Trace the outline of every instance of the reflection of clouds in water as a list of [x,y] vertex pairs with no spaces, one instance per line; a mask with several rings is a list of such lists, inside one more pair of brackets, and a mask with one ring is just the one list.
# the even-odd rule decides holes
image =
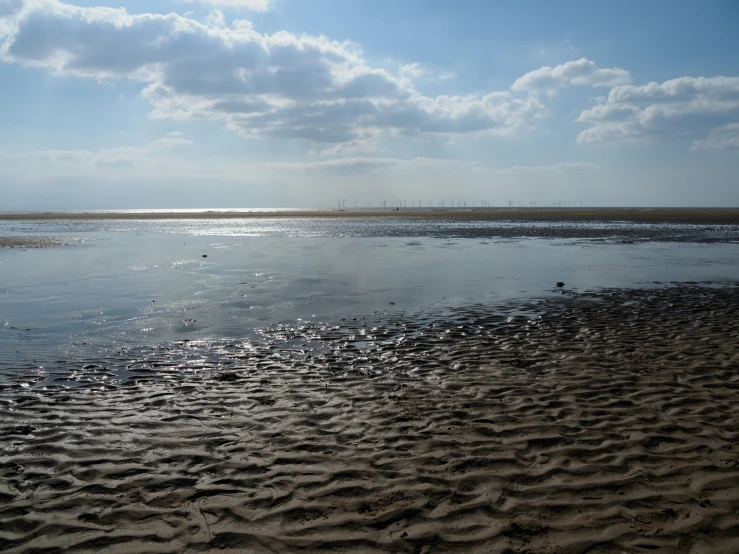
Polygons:
[[[182,221],[115,222],[115,229],[125,228],[125,233],[109,233],[106,221],[76,222],[96,240],[80,248],[4,253],[13,256],[13,264],[0,265],[0,281],[8,292],[3,293],[3,315],[12,326],[48,324],[49,330],[29,348],[20,335],[4,337],[8,352],[19,352],[18,356],[55,359],[53,355],[72,341],[92,343],[107,347],[113,342],[135,346],[181,339],[185,319],[197,320],[197,325],[187,327],[188,335],[197,338],[247,337],[266,325],[308,317],[339,318],[362,317],[373,312],[406,313],[413,311],[551,294],[556,282],[564,281],[576,291],[604,287],[654,286],[649,282],[728,280],[739,274],[739,253],[735,244],[706,244],[658,242],[674,230],[685,226],[655,226],[658,241],[623,245],[619,239],[583,240],[504,237],[487,243],[476,238],[492,229],[497,233],[503,227],[449,223],[444,225],[376,220],[303,220],[232,222],[190,220]],[[193,235],[193,231],[221,233],[224,229],[244,228],[273,229],[259,236]],[[95,309],[106,312],[104,324],[92,326],[95,318],[76,320],[75,328],[70,327],[70,305],[76,314]],[[70,223],[57,221],[34,225],[40,231]],[[530,230],[528,226],[509,226],[513,233]],[[572,229],[541,224],[545,228]]]

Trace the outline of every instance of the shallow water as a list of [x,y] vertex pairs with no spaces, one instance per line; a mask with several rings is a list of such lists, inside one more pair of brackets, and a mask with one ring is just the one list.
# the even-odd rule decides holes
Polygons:
[[185,340],[264,340],[261,332],[279,325],[329,324],[352,318],[421,317],[433,311],[479,304],[501,305],[512,300],[561,294],[554,284],[562,280],[570,293],[609,287],[657,286],[666,282],[702,281],[725,282],[739,276],[739,244],[733,243],[733,227],[623,224],[514,224],[507,222],[474,223],[369,219],[325,220],[314,219],[0,222],[0,236],[68,236],[68,247],[41,249],[0,249],[0,372],[4,375],[55,370],[106,352]]

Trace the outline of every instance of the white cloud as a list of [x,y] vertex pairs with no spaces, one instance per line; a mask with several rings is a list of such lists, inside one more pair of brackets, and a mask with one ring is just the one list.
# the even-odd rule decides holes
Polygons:
[[228,8],[242,8],[259,12],[265,12],[269,10],[271,2],[271,0],[184,0],[185,2],[192,3],[196,2],[199,3]]
[[78,150],[48,149],[14,153],[0,152],[3,158],[49,163],[56,168],[88,171],[96,169],[146,167],[168,161],[177,161],[174,157],[161,155],[161,150],[190,145],[192,141],[186,139],[178,132],[172,132],[146,146],[136,147],[123,147],[95,150],[84,149]]
[[23,0],[0,0],[0,40],[12,33],[13,29],[12,21],[20,11],[23,5]]
[[516,165],[495,170],[496,172],[511,173],[557,173],[595,170],[600,168],[597,164],[581,162],[562,162],[557,164],[547,165]]
[[396,169],[423,169],[473,167],[477,164],[451,159],[446,159],[419,157],[411,159],[407,159],[380,157],[354,157],[331,160],[301,163],[265,163],[260,166],[280,171],[295,172],[304,172],[309,174],[320,173],[339,175],[354,175],[379,170]]
[[0,17],[4,17],[15,14],[21,10],[23,5],[23,0],[0,0]]
[[694,141],[692,149],[695,150],[739,150],[739,123],[731,123],[712,130],[705,139]]
[[516,165],[505,167],[493,167],[481,165],[475,162],[465,161],[449,158],[435,158],[419,157],[408,159],[381,157],[353,157],[340,159],[302,163],[266,163],[260,165],[277,171],[333,174],[342,175],[351,175],[391,169],[396,170],[408,169],[413,170],[464,170],[493,175],[506,174],[519,174],[524,173],[535,174],[577,172],[600,169],[598,165],[590,163],[576,162],[565,162],[549,165]]
[[444,172],[448,175],[472,175],[483,176],[528,174],[534,175],[571,173],[599,169],[596,164],[577,162],[566,162],[549,165],[516,165],[505,167],[486,166],[476,162],[449,158],[434,158],[424,157],[406,158],[357,156],[326,160],[302,162],[219,163],[215,165],[194,162],[183,157],[175,151],[171,154],[162,151],[192,144],[178,133],[169,133],[162,138],[140,147],[123,147],[94,150],[86,149],[76,150],[51,149],[12,153],[0,151],[0,158],[30,164],[25,166],[31,172],[52,175],[120,175],[143,176],[150,175],[152,169],[165,170],[168,176],[216,176],[226,178],[242,178],[244,174],[271,177],[287,174],[298,176],[358,176],[374,172],[388,171],[433,176]]
[[631,78],[628,71],[618,68],[598,68],[594,62],[584,58],[575,61],[571,61],[553,67],[545,66],[527,73],[515,81],[511,88],[515,91],[526,92],[550,92],[568,85],[580,85],[596,87],[609,87],[631,83]]
[[171,132],[166,135],[162,138],[157,140],[152,143],[152,146],[156,148],[171,148],[181,146],[185,146],[193,144],[193,141],[183,138],[181,133],[177,132]]
[[217,27],[223,27],[226,25],[224,13],[220,9],[216,9],[211,11],[208,15],[206,19],[207,24]]
[[445,71],[437,71],[425,69],[418,63],[400,65],[399,73],[401,77],[410,81],[421,79],[425,79],[429,81],[444,81],[453,79],[456,77],[456,73]]
[[425,75],[426,71],[422,69],[419,63],[414,63],[410,64],[401,65],[400,70],[400,75],[411,80],[419,78]]
[[739,77],[723,77],[682,77],[659,84],[654,82],[641,86],[619,86],[612,89],[606,101],[582,112],[577,121],[591,126],[578,135],[578,143],[661,141],[679,139],[698,140],[695,148],[717,148],[720,143],[731,142],[732,127],[726,126],[739,121]]
[[319,151],[310,151],[312,155],[318,154],[326,157],[333,156],[333,157],[342,155],[346,156],[350,154],[365,153],[363,154],[378,152],[381,148],[380,136],[369,136],[364,138],[336,144],[330,146]]
[[78,7],[51,0],[31,4],[11,18],[12,31],[2,43],[0,54],[5,61],[43,68],[60,74],[100,80],[130,79],[141,82],[144,95],[153,105],[152,117],[170,119],[203,118],[222,122],[244,136],[274,138],[304,139],[328,145],[354,142],[381,135],[414,136],[425,134],[446,135],[480,133],[510,136],[534,119],[547,115],[546,109],[535,97],[517,98],[507,91],[479,95],[427,97],[415,89],[412,83],[381,68],[368,66],[356,44],[334,42],[323,36],[298,36],[285,32],[269,35],[257,33],[248,21],[237,21],[230,27],[203,23],[174,14],[129,14],[123,9]]

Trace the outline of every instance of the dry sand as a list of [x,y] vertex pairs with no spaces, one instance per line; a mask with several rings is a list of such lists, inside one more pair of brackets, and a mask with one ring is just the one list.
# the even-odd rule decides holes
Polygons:
[[[78,365],[79,388],[38,390],[26,376],[0,386],[0,551],[9,552],[514,552],[739,552],[739,287],[716,288],[683,286],[649,291],[608,291],[514,306],[502,311],[482,306],[460,310],[442,320],[402,318],[372,328],[361,321],[327,329],[275,327],[262,345],[179,343],[139,352],[126,352]],[[123,363],[138,376],[128,385],[100,390],[110,368]],[[197,367],[217,369],[183,376],[182,354],[203,354]]]
[[396,210],[392,209],[351,211],[346,210],[252,212],[248,211],[180,213],[164,212],[132,213],[91,213],[87,212],[69,213],[43,212],[8,214],[0,214],[0,220],[136,220],[159,219],[218,219],[241,218],[290,218],[301,217],[322,218],[395,217],[413,219],[429,219],[471,221],[517,220],[528,221],[621,221],[730,224],[739,222],[739,209],[734,208],[560,208],[477,208],[471,209]]

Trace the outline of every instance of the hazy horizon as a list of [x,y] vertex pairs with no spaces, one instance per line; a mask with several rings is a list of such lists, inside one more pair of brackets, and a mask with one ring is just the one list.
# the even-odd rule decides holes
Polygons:
[[500,210],[533,211],[571,210],[576,211],[661,210],[714,210],[718,212],[725,210],[735,210],[739,211],[739,207],[705,206],[582,206],[525,205],[497,206],[416,206],[399,207],[393,206],[363,206],[347,207],[327,206],[302,207],[298,206],[274,207],[245,206],[239,207],[231,207],[211,206],[192,208],[165,207],[125,208],[106,208],[34,209],[0,210],[0,215],[8,215],[29,213],[58,213],[62,214],[91,213],[143,213],[240,213],[261,212],[265,213],[296,212],[351,212],[414,211],[420,212],[439,211],[496,211]]
[[0,0],[0,119],[0,211],[168,209],[334,208],[345,199],[347,208],[376,208],[405,199],[408,208],[451,200],[495,207],[551,207],[554,202],[571,202],[584,207],[735,207],[739,205],[739,40],[739,6],[734,2],[624,2],[614,5],[574,1],[513,3],[365,0],[152,0]]

